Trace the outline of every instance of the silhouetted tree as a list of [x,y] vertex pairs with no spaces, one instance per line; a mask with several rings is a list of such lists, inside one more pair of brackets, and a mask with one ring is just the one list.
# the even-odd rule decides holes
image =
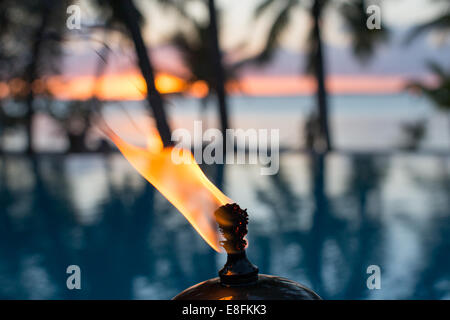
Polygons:
[[[428,62],[428,68],[433,74],[437,78],[438,82],[436,85],[429,85],[416,81],[411,82],[406,88],[424,93],[427,98],[440,110],[449,114],[449,135],[450,133],[450,72],[446,71],[444,67],[435,62]],[[421,34],[435,30],[443,32],[448,36],[450,33],[450,2],[447,0],[435,0],[433,4],[441,6],[440,14],[436,17],[427,22],[413,28],[410,32],[406,39],[407,44],[413,41]]]
[[[215,4],[215,0],[208,0],[209,18],[210,22],[209,23],[210,32],[209,30],[211,45],[211,57],[213,70],[215,71],[216,80],[215,83],[215,89],[217,96],[218,100],[220,117],[221,123],[221,128],[224,138],[226,129],[229,128],[229,123],[227,106],[225,86],[225,75],[223,66],[222,61],[222,56],[219,43],[217,18]],[[225,149],[225,142],[224,147]]]
[[[334,2],[327,0],[313,0],[311,5],[306,9],[310,12],[313,22],[308,41],[309,53],[307,64],[307,71],[314,74],[317,85],[316,94],[317,112],[316,110],[319,132],[319,136],[315,137],[318,141],[315,146],[323,150],[332,150],[332,141],[329,126],[328,103],[326,85],[326,69],[325,56],[323,42],[322,27],[323,13],[327,7],[332,6]],[[352,0],[345,2],[343,1],[338,3],[338,8],[345,21],[348,28],[348,32],[352,35],[354,53],[364,61],[372,53],[375,43],[386,38],[386,30],[384,27],[378,30],[368,30],[366,23],[368,17],[364,0]],[[278,45],[278,41],[282,33],[290,23],[290,13],[299,6],[304,5],[308,5],[312,1],[294,0],[286,0],[277,13],[268,35],[265,46],[259,55],[253,59],[249,59],[260,63],[268,61],[273,55]],[[258,16],[280,4],[275,0],[263,0],[256,10],[256,16]]]
[[435,30],[439,31],[443,31],[447,33],[450,31],[450,2],[447,0],[434,0],[433,4],[440,7],[440,10],[438,16],[424,23],[414,27],[409,33],[406,39],[406,43],[409,43],[414,40],[419,36],[425,33]]
[[429,63],[429,68],[434,74],[438,81],[437,85],[429,85],[419,82],[412,82],[406,88],[421,92],[441,111],[447,113],[448,118],[449,122],[449,138],[450,136],[450,72],[444,70],[444,68],[436,63]]
[[0,5],[0,13],[2,17],[2,27],[0,33],[0,63],[2,70],[0,76],[1,80],[10,80],[16,78],[20,85],[12,83],[10,97],[25,105],[24,112],[11,116],[2,110],[3,126],[24,125],[26,134],[26,149],[27,153],[33,153],[33,123],[35,111],[34,101],[37,95],[50,95],[45,88],[42,77],[56,72],[60,63],[62,35],[65,31],[66,7],[70,4],[71,0],[57,1],[50,0],[30,1],[3,1]]
[[149,105],[152,109],[158,131],[165,146],[171,145],[171,130],[167,118],[163,100],[159,92],[156,87],[155,80],[155,72],[148,53],[147,47],[142,37],[141,26],[143,22],[143,17],[132,0],[114,0],[110,1],[104,0],[98,0],[98,2],[103,9],[109,7],[111,10],[110,23],[118,23],[123,25],[131,38],[133,42],[140,70],[146,84],[147,89],[147,93],[146,97]]

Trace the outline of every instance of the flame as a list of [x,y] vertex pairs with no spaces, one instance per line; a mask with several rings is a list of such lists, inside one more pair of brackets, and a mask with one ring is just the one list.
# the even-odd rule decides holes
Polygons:
[[177,164],[172,161],[172,153],[181,151],[172,147],[164,147],[161,139],[155,128],[147,138],[147,144],[146,148],[133,145],[126,142],[108,127],[102,131],[111,139],[131,165],[149,182],[163,194],[185,217],[200,235],[217,253],[222,251],[219,242],[219,235],[213,212],[219,207],[232,201],[217,188],[204,174],[189,151],[183,150],[190,157],[190,161]]

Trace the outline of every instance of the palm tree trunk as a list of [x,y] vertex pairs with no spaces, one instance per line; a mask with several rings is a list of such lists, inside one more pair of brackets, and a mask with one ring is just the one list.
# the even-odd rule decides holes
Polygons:
[[448,112],[448,116],[447,116],[449,128],[448,126],[449,131],[448,129],[449,135],[449,144],[450,142],[450,112]]
[[332,148],[329,126],[328,115],[328,105],[326,88],[325,83],[325,64],[323,54],[321,32],[321,28],[320,24],[323,1],[321,0],[315,0],[313,6],[313,16],[314,20],[313,33],[314,39],[316,43],[315,71],[317,84],[317,99],[318,113],[321,136],[325,143],[325,147],[326,151],[330,151]]
[[25,125],[27,144],[26,153],[31,154],[34,152],[33,147],[33,127],[34,109],[33,111],[34,94],[32,88],[32,84],[38,78],[37,70],[38,62],[41,55],[42,43],[44,40],[44,33],[49,22],[49,16],[51,12],[51,8],[50,1],[44,1],[41,10],[41,21],[39,26],[35,33],[33,41],[34,41],[31,53],[31,59],[26,69],[25,78],[27,82],[28,90],[26,101],[27,109],[25,117]]
[[156,121],[156,125],[164,145],[165,147],[174,144],[171,140],[171,131],[169,126],[164,108],[163,100],[158,90],[156,89],[154,72],[146,46],[143,40],[140,27],[138,22],[139,18],[138,10],[132,0],[120,0],[116,2],[119,6],[124,23],[132,38],[135,48],[138,60],[139,67],[147,87],[147,100],[152,110]]
[[[229,122],[228,115],[226,94],[225,87],[225,74],[222,62],[222,58],[219,43],[218,35],[217,18],[214,0],[208,0],[209,18],[210,18],[209,31],[211,39],[211,56],[212,66],[216,76],[214,89],[215,89],[218,101],[221,129],[224,139],[226,136],[226,129],[229,128]],[[225,141],[223,145],[225,149]]]

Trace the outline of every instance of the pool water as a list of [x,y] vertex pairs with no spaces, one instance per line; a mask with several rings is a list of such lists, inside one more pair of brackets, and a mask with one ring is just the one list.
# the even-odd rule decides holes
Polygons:
[[[274,176],[262,176],[257,165],[225,165],[223,181],[216,181],[217,167],[203,166],[205,173],[223,189],[226,194],[249,211],[248,257],[264,273],[286,277],[310,287],[325,299],[450,299],[450,157],[434,155],[399,153],[332,153],[325,157],[299,153],[282,153],[280,161],[280,171]],[[151,186],[118,154],[113,155],[43,156],[32,159],[14,156],[0,158],[0,299],[169,299],[189,286],[216,276],[227,258],[209,247],[180,213]],[[69,265],[79,265],[81,272],[81,290],[68,290],[66,283],[68,276],[66,270]],[[380,267],[380,289],[368,289],[368,266]]]

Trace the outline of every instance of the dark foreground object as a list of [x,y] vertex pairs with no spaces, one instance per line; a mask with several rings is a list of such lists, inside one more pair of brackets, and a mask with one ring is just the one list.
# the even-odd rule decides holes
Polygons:
[[283,278],[269,275],[259,274],[256,283],[239,286],[226,286],[221,283],[220,278],[211,279],[195,285],[185,290],[173,298],[173,300],[320,300],[321,298],[313,291],[293,281]]
[[216,210],[215,215],[220,230],[225,240],[221,242],[227,253],[227,261],[225,265],[219,272],[219,277],[202,282],[185,290],[173,298],[175,300],[317,300],[321,299],[318,295],[311,290],[293,281],[280,277],[258,274],[259,269],[249,261],[246,255],[245,248],[247,243],[244,238],[247,233],[248,216],[247,211],[242,209],[235,203],[222,206]]

